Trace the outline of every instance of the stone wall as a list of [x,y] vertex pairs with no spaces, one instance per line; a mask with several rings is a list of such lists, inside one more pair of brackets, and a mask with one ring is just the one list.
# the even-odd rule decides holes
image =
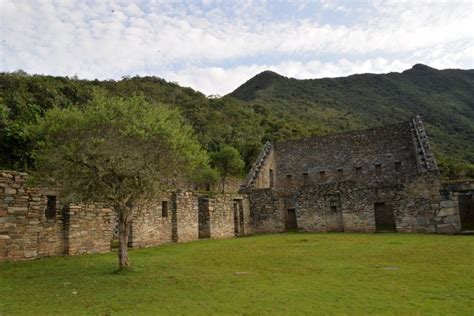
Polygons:
[[[461,181],[454,183],[445,183],[441,185],[439,204],[439,208],[435,218],[438,233],[455,233],[462,229],[463,223],[460,215],[460,204],[459,199],[461,195],[474,196],[474,181]],[[470,208],[471,220],[474,216],[474,209]]]
[[173,241],[172,236],[173,227],[172,220],[174,210],[173,208],[172,193],[164,193],[154,200],[136,207],[132,222],[132,230],[129,239],[129,247],[138,247],[138,248],[155,246]]
[[[372,232],[376,231],[375,212],[374,207],[376,203],[385,203],[387,207],[393,214],[396,231],[401,232],[456,233],[461,231],[461,223],[459,214],[458,197],[461,191],[465,194],[472,194],[473,188],[465,186],[461,188],[441,184],[436,173],[425,173],[402,185],[369,187],[359,187],[354,181],[338,182],[316,185],[310,185],[302,187],[295,194],[295,198],[291,204],[286,204],[285,209],[294,208],[296,213],[298,229],[302,231],[322,232],[331,231],[345,231]],[[334,211],[340,216],[340,229],[336,228]]]
[[[116,225],[116,216],[112,210],[101,203],[81,204],[62,206],[56,192],[43,188],[27,186],[27,174],[16,172],[1,172],[0,177],[0,261],[10,261],[32,259],[65,254],[72,255],[106,252],[110,251]],[[249,204],[245,196],[234,194],[219,194],[207,197],[189,191],[163,192],[156,199],[136,206],[132,220],[129,247],[149,247],[168,242],[186,242],[196,240],[200,237],[217,238],[232,237],[236,235],[235,214],[238,218],[238,234],[242,235],[252,233]],[[207,209],[207,236],[200,236],[199,229],[204,230],[199,221],[198,209]]]
[[184,192],[179,192],[173,193],[172,200],[173,207],[172,218],[172,237],[174,242],[187,242],[199,239],[198,202],[198,196],[193,193],[188,191]]
[[64,220],[59,203],[55,204],[56,212],[50,218],[46,218],[45,213],[47,206],[47,197],[42,193],[40,188],[30,188],[26,185],[27,177],[26,173],[12,172],[0,172],[0,261],[15,260],[25,260],[57,255],[64,253]]
[[238,229],[243,226],[244,212],[241,212],[239,202],[235,200],[235,196],[231,194],[222,194],[217,196],[209,201],[210,221],[210,237],[216,239],[234,237],[236,234],[236,220],[237,222]]
[[345,181],[354,181],[364,185],[377,184],[383,182],[395,183],[402,181],[406,178],[418,174],[417,160],[414,154],[415,149],[413,139],[413,126],[409,121],[377,128],[290,141],[275,144],[275,149],[278,191],[287,191],[289,187],[297,187],[308,184],[316,184]]
[[[237,193],[239,190],[244,180],[240,177],[236,177],[233,176],[229,177],[225,180],[225,193]],[[222,182],[223,181],[219,180],[215,183],[201,184],[195,185],[194,184],[193,189],[200,192],[206,192],[204,191],[218,193],[222,192]]]
[[109,252],[111,248],[111,241],[113,237],[113,231],[114,211],[100,203],[92,204],[80,204],[70,205],[64,209],[65,224],[64,241],[64,253],[70,255],[88,254]]
[[27,186],[27,174],[10,171],[0,172],[0,261],[12,261],[33,259],[66,254],[96,253],[110,251],[110,241],[112,237],[112,211],[101,204],[62,206],[56,192],[45,188]]
[[251,221],[248,201],[245,196],[234,194],[220,194],[213,196],[203,196],[199,198],[199,238],[209,238],[218,239],[250,234],[251,230]]
[[[442,187],[439,181],[439,171],[420,117],[416,116],[410,121],[369,129],[270,144],[265,145],[242,186],[241,192],[249,195],[253,232],[272,232],[296,227],[303,231],[356,231],[369,232],[385,230],[407,232],[455,233],[461,230],[458,193],[453,188],[447,189]],[[473,202],[472,192],[463,188],[463,203],[470,206]],[[469,221],[468,227],[474,227],[474,218],[463,214]],[[272,174],[274,185],[270,185]]]
[[285,230],[285,219],[283,211],[283,202],[277,195],[276,190],[268,188],[266,189],[250,189],[244,192],[248,197],[250,213],[252,233],[273,232],[281,232]]
[[276,176],[276,167],[275,154],[272,142],[267,142],[262,149],[254,164],[252,166],[246,178],[243,182],[241,187],[239,191],[244,189],[244,190],[252,188],[270,188],[274,187]]

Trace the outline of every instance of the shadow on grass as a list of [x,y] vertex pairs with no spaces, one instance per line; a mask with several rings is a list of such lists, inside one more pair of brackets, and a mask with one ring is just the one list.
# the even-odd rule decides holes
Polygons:
[[125,268],[119,269],[121,268],[117,268],[106,273],[107,274],[109,275],[124,276],[132,275],[140,272],[142,270],[133,265],[131,267]]

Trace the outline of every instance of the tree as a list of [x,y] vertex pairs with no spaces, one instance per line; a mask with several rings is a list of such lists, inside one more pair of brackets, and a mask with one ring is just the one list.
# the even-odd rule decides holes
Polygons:
[[245,164],[241,158],[239,153],[234,147],[227,145],[222,145],[219,150],[211,155],[211,160],[213,167],[219,171],[221,178],[222,188],[222,192],[225,193],[225,181],[229,175],[241,175]]
[[209,190],[211,185],[215,184],[219,181],[220,175],[219,171],[215,169],[208,166],[207,167],[205,166],[197,171],[195,175],[192,176],[192,181],[195,185],[202,186],[200,187],[205,186]]
[[135,96],[126,99],[108,97],[101,93],[96,93],[91,100],[84,108],[50,109],[34,128],[38,146],[35,153],[38,175],[46,175],[53,178],[64,198],[71,202],[104,201],[114,209],[118,217],[119,239],[119,266],[122,270],[130,265],[127,249],[129,230],[135,205],[144,201],[172,184],[177,177],[184,177],[196,174],[197,169],[207,166],[208,157],[195,139],[192,128],[184,124],[180,113],[163,105],[148,103],[143,96]]

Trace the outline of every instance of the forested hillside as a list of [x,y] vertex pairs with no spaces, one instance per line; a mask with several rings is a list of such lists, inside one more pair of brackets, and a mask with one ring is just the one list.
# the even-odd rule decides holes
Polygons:
[[[312,133],[323,133],[375,126],[407,120],[418,114],[422,115],[438,159],[443,167],[472,168],[474,161],[474,70],[438,70],[419,64],[401,73],[353,75],[341,78],[302,80],[287,78],[268,71],[261,73],[248,81],[229,95],[246,102],[262,112],[270,112],[278,117],[296,120]],[[459,170],[450,170],[450,172],[463,172]]]
[[221,144],[229,144],[237,149],[249,165],[259,151],[264,135],[264,126],[261,115],[255,113],[252,107],[248,106],[242,102],[231,98],[219,99],[209,99],[201,93],[155,77],[144,77],[124,78],[119,81],[91,81],[68,78],[36,75],[32,76],[21,72],[0,74],[0,169],[7,169],[26,170],[34,167],[34,163],[31,158],[33,144],[28,134],[27,125],[33,123],[49,109],[55,107],[84,106],[92,97],[94,90],[100,89],[111,96],[127,97],[136,93],[145,95],[148,100],[153,103],[162,103],[179,108],[186,120],[192,124],[202,145],[210,152],[218,150]]
[[201,93],[155,77],[136,77],[105,81],[35,75],[28,75],[21,71],[0,74],[0,169],[28,170],[35,167],[30,154],[34,145],[28,133],[27,125],[32,124],[51,107],[84,106],[92,97],[94,90],[99,89],[112,96],[126,97],[136,93],[143,93],[150,102],[163,103],[179,108],[185,118],[194,128],[202,145],[210,152],[217,151],[222,144],[228,144],[236,148],[249,167],[264,142],[268,140],[281,140],[381,125],[408,119],[417,114],[423,115],[437,155],[446,173],[452,176],[464,176],[473,170],[474,153],[474,70],[447,70],[439,71],[420,64],[405,72],[382,75],[365,74],[333,79],[299,80],[286,78],[271,72],[264,72],[251,79],[229,95],[218,99],[210,99]]

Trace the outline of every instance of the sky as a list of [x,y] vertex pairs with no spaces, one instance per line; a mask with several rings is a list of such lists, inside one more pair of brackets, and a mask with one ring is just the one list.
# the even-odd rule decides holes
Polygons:
[[272,1],[259,0],[139,1],[0,0],[0,71],[15,71],[20,69],[29,73],[78,77],[88,79],[119,79],[125,76],[155,76],[193,88],[207,94],[225,95],[255,75],[265,70],[271,70],[285,76],[302,79],[345,76],[357,73],[383,73],[408,69],[418,62],[439,69],[453,68],[474,69],[474,1],[355,1],[304,0]]

